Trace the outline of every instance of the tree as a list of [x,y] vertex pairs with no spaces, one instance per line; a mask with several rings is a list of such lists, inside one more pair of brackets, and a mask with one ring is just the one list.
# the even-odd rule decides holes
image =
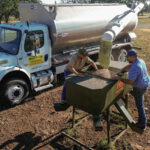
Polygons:
[[[102,3],[120,3],[131,4],[133,0],[91,0],[91,3],[99,2]],[[141,2],[145,3],[147,1],[145,0],[136,0],[134,1]]]
[[[23,1],[21,0],[0,0],[0,24],[3,18],[7,24],[9,20],[10,15],[11,16],[13,16],[17,17],[19,13],[18,10],[18,3]],[[27,0],[25,1],[32,2],[41,2],[38,0]]]
[[5,8],[4,10],[5,6],[5,1],[3,0],[1,0],[0,5],[0,23],[1,23],[3,16],[4,18],[5,12]]

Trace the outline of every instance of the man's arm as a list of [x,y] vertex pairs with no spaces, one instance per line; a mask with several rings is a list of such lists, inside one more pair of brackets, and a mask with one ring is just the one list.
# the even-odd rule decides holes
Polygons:
[[115,80],[119,80],[126,84],[128,84],[133,85],[133,84],[135,80],[131,80],[122,78],[118,76],[114,77]]
[[128,65],[121,69],[117,74],[125,72],[127,72],[131,66],[131,64],[128,64]]
[[[127,84],[133,85],[136,80],[138,75],[138,71],[137,67],[131,67],[132,64],[130,64],[126,66],[120,71],[128,71],[129,70],[128,77],[128,79],[121,78],[120,76],[115,76],[114,79],[119,80]],[[130,68],[130,71],[129,69]]]
[[90,63],[95,70],[99,70],[98,69],[94,61],[91,61]]
[[88,57],[87,58],[86,63],[90,64],[95,70],[99,70],[98,69],[94,61]]
[[83,77],[83,74],[80,73],[76,71],[76,70],[73,66],[69,65],[67,68],[68,70],[78,76]]
[[73,66],[75,65],[75,60],[76,56],[75,55],[73,56],[72,57],[67,66],[67,70],[68,70],[78,76],[83,77],[83,75],[76,70]]

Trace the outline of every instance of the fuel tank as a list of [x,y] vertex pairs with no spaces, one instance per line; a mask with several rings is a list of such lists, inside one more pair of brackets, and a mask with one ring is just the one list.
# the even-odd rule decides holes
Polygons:
[[[60,48],[76,45],[80,45],[80,44],[93,42],[98,41],[100,41],[101,35],[112,26],[112,24],[116,23],[117,24],[118,23],[120,18],[124,16],[129,10],[129,9],[126,5],[114,4],[104,4],[102,5],[75,5],[61,6],[57,6],[57,8],[56,17],[54,21],[56,26],[57,36],[56,42],[54,48],[56,50]],[[135,15],[130,21],[129,23],[122,32],[126,33],[132,31],[136,27],[137,23],[137,16]]]
[[[64,49],[75,46],[88,43],[95,42],[100,40],[102,34],[111,27],[114,23],[118,24],[118,23],[122,17],[127,14],[130,10],[126,5],[122,4],[113,4],[115,3],[109,4],[80,4],[72,5],[74,4],[64,5],[44,5],[32,3],[24,3],[19,6],[20,16],[21,21],[30,21],[45,24],[49,26],[50,36],[51,42],[53,46],[53,54],[58,53]],[[134,30],[138,21],[136,13],[135,16],[131,19],[127,25],[121,33],[121,35],[123,35]]]

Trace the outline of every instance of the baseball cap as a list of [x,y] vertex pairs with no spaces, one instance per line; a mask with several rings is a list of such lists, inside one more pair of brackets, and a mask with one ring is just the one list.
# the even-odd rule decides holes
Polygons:
[[87,56],[88,54],[88,53],[84,48],[80,48],[78,52],[80,54],[84,56]]
[[137,54],[136,50],[132,49],[130,50],[129,50],[126,56],[126,57],[133,56],[137,56]]

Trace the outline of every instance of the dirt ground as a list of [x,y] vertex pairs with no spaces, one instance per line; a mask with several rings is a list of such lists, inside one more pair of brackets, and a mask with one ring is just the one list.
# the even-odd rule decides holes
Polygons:
[[[74,137],[76,139],[87,146],[92,148],[96,150],[101,150],[107,142],[107,132],[106,119],[105,114],[102,115],[102,119],[104,127],[103,131],[95,131],[93,124],[92,116],[80,110],[76,110],[76,120],[79,121],[84,117],[82,116],[89,115],[83,119],[81,123],[73,129],[70,129],[71,125],[72,117],[72,106],[64,112],[54,112],[53,104],[60,101],[62,86],[59,87],[48,90],[44,92],[39,93],[35,96],[27,100],[23,103],[19,105],[12,107],[0,106],[0,150],[82,150],[86,149],[78,144],[78,143],[71,140],[62,134],[63,131],[70,136]],[[150,150],[150,88],[145,95],[145,109],[147,117],[147,127],[143,134],[141,134],[134,132],[129,128],[121,138],[116,141],[115,146],[115,150]],[[117,110],[112,105],[111,110],[111,141],[113,141],[117,136],[125,127],[125,123],[123,118],[112,112]],[[133,97],[129,94],[129,112],[136,121],[137,119],[137,111]],[[150,74],[150,66],[148,61],[147,63],[148,69]],[[144,57],[142,53],[141,53],[140,57]],[[113,145],[111,149],[114,149]]]
[[[106,125],[105,115],[103,115],[103,121],[104,127],[103,131],[95,131],[93,125],[92,117],[90,115],[84,119],[81,123],[72,130],[68,127],[71,127],[72,113],[72,106],[67,111],[63,112],[55,112],[53,107],[53,103],[59,102],[62,88],[62,86],[40,93],[31,99],[18,106],[6,108],[1,106],[0,111],[0,149],[5,150],[60,150],[67,150],[84,149],[75,142],[61,135],[61,131],[65,131],[68,135],[72,136],[76,139],[90,147],[97,149],[103,149],[99,146],[106,143],[107,134]],[[150,123],[150,90],[146,93],[145,100],[145,106],[147,117],[148,122],[148,126],[142,135],[134,132],[129,128],[123,136],[116,142],[115,146],[117,150],[129,150],[150,150],[150,129],[149,131]],[[123,130],[124,126],[124,122],[122,118],[115,114],[111,113],[111,128],[112,142],[116,136],[119,132]],[[134,119],[137,120],[137,111],[135,107],[134,99],[129,95],[129,111]],[[76,110],[76,119],[78,120],[87,114],[80,110]],[[112,106],[112,110],[115,110],[114,106]]]

